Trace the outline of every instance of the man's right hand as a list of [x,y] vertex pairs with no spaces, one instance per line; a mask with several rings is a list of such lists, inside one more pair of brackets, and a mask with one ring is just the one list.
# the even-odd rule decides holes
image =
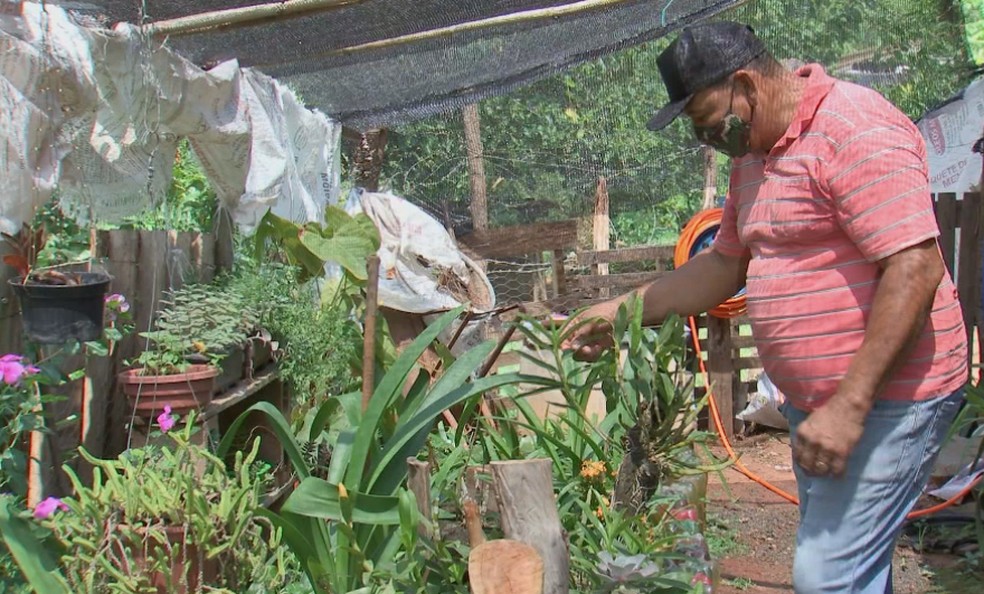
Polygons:
[[588,361],[596,361],[604,351],[614,346],[613,327],[612,323],[616,315],[620,304],[618,299],[598,304],[586,310],[573,319],[570,323],[571,327],[578,326],[567,338],[562,345],[565,350],[573,351],[575,360]]

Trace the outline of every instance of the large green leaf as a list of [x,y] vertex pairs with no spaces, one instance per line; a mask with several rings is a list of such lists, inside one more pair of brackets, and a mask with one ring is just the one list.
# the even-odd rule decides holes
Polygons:
[[379,383],[372,395],[368,407],[363,416],[357,430],[345,482],[346,485],[354,486],[362,484],[362,477],[383,415],[394,399],[400,395],[410,372],[416,365],[419,358],[431,343],[464,311],[464,307],[459,307],[444,314],[432,323],[413,341],[404,350]]
[[364,281],[367,277],[365,262],[367,257],[378,250],[380,244],[379,235],[371,220],[363,215],[354,218],[336,207],[329,207],[326,211],[326,224],[324,229],[310,223],[301,229],[299,235],[301,243],[315,255],[325,261],[336,262],[358,279]]
[[302,479],[311,475],[311,471],[303,454],[294,437],[292,429],[280,410],[270,403],[266,402],[260,402],[250,407],[236,418],[226,432],[217,449],[217,456],[224,458],[236,440],[239,429],[251,414],[258,413],[265,415],[271,422],[271,428],[283,448],[295,471]]
[[479,379],[453,389],[439,398],[433,399],[409,419],[402,423],[381,454],[378,462],[374,466],[369,480],[363,489],[368,492],[388,493],[393,492],[406,476],[405,458],[416,455],[419,448],[418,443],[429,433],[437,416],[445,410],[474,397],[503,386],[536,379],[516,374],[503,374]]
[[315,477],[309,477],[303,480],[283,505],[282,511],[306,517],[337,521],[344,521],[343,505],[351,503],[351,522],[359,524],[396,526],[400,524],[399,498],[394,496],[386,497],[359,493],[347,490],[345,499],[341,498],[339,486]]
[[34,535],[29,524],[11,509],[12,500],[5,496],[0,502],[0,533],[7,547],[20,569],[24,577],[35,591],[46,594],[71,594],[70,588],[58,569],[58,565],[42,542]]

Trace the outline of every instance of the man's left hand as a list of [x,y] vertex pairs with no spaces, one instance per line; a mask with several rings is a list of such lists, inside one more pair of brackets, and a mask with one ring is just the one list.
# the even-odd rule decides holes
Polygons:
[[798,427],[793,445],[793,457],[796,462],[809,476],[830,476],[839,477],[843,475],[850,455],[862,436],[864,425],[864,415],[857,412],[838,405],[836,399],[812,412]]

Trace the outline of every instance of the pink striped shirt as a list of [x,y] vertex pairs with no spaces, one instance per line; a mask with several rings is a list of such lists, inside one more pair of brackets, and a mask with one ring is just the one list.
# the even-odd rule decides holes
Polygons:
[[[818,64],[801,68],[796,74],[807,77],[807,88],[788,131],[764,160],[753,155],[733,162],[729,193],[715,247],[722,255],[739,256],[750,250],[747,284],[748,313],[764,370],[793,405],[809,411],[832,397],[861,344],[879,281],[879,260],[939,234],[930,196],[924,140],[912,122],[877,92],[829,77]],[[891,378],[879,397],[890,400],[922,400],[950,393],[960,387],[968,378],[966,332],[954,285],[948,272],[937,289],[931,315],[915,348]]]

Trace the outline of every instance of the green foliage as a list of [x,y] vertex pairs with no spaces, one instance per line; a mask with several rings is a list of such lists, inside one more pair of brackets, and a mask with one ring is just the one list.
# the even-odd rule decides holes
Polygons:
[[90,240],[88,231],[80,228],[76,222],[63,213],[57,199],[55,198],[38,210],[30,224],[31,229],[43,229],[45,236],[44,247],[37,255],[35,266],[40,268],[73,262],[83,261],[93,256],[89,249]]
[[262,261],[272,243],[285,256],[290,264],[299,267],[302,273],[302,280],[324,276],[325,263],[334,262],[341,266],[347,274],[360,281],[366,280],[366,258],[380,248],[380,238],[374,224],[369,217],[361,213],[351,216],[338,207],[327,206],[324,225],[312,222],[301,225],[282,218],[268,211],[259,224],[254,235],[256,261]]
[[[239,296],[247,308],[256,312],[259,326],[267,332],[278,353],[280,375],[290,384],[295,399],[304,410],[321,402],[325,397],[338,395],[354,389],[357,381],[353,372],[360,363],[362,339],[358,326],[351,317],[349,304],[342,302],[323,303],[314,281],[300,283],[298,269],[285,264],[242,262],[227,280],[228,292]],[[339,288],[336,294],[345,293]]]
[[145,369],[145,374],[164,375],[183,372],[190,364],[189,357],[203,357],[209,364],[216,365],[233,349],[243,347],[251,333],[257,329],[258,315],[240,295],[218,284],[193,284],[171,291],[163,303],[153,330],[139,334],[153,342],[153,346],[142,352],[135,363]]
[[[42,592],[46,594],[68,594],[72,591],[59,570],[56,558],[48,548],[45,542],[47,535],[43,529],[31,520],[27,512],[14,497],[5,494],[0,496],[0,533],[11,557],[3,557],[3,573],[0,585],[6,586],[4,591],[13,593]],[[14,576],[11,565],[12,559],[23,576],[23,581]]]
[[967,35],[971,55],[975,63],[979,65],[984,65],[984,0],[962,0],[961,4],[963,9]]
[[[258,440],[248,453],[237,452],[231,475],[222,460],[190,441],[195,427],[193,414],[182,431],[172,431],[173,447],[150,447],[130,450],[115,460],[100,460],[81,450],[82,457],[94,466],[93,487],[86,487],[70,468],[65,468],[76,495],[63,500],[69,511],[55,514],[43,522],[62,554],[60,560],[65,579],[76,593],[129,592],[155,591],[148,581],[152,571],[160,571],[166,579],[169,592],[185,582],[188,574],[171,575],[172,564],[186,555],[203,566],[214,565],[217,571],[216,581],[208,583],[209,591],[230,593],[278,591],[289,574],[291,558],[280,548],[280,533],[258,515],[267,478],[254,474]],[[149,552],[144,571],[134,571],[134,554],[145,548]],[[184,541],[170,546],[166,528],[178,527]]]
[[210,232],[213,228],[215,215],[218,209],[218,202],[214,191],[209,184],[202,167],[194,155],[189,143],[184,139],[179,145],[174,164],[172,182],[168,192],[163,202],[150,208],[142,214],[127,221],[121,228],[145,229],[165,229],[179,231]]
[[[543,458],[552,460],[557,506],[571,551],[572,585],[576,592],[648,592],[664,588],[669,592],[690,592],[690,578],[696,571],[706,571],[704,559],[687,560],[678,549],[684,534],[666,511],[679,503],[677,494],[657,488],[637,513],[611,501],[617,491],[619,470],[634,444],[630,437],[641,425],[647,427],[645,459],[659,468],[658,476],[664,484],[684,475],[722,468],[717,464],[703,465],[691,453],[712,436],[691,430],[691,424],[704,404],[693,399],[692,385],[681,378],[682,324],[678,318],[668,320],[658,331],[642,327],[639,302],[622,307],[614,328],[622,354],[612,350],[595,363],[578,362],[560,345],[583,321],[546,325],[534,319],[523,319],[520,328],[529,350],[520,353],[536,370],[537,384],[520,386],[518,390],[548,390],[563,397],[559,412],[543,421],[519,393],[509,399],[511,411],[499,416],[494,428],[481,417],[475,430],[466,429],[475,412],[470,407],[464,411],[456,435],[441,431],[431,438],[431,452],[439,469],[431,483],[438,500],[458,500],[458,487],[465,468],[500,460]],[[602,419],[588,418],[588,402],[600,385],[605,392],[607,413]],[[444,554],[444,563],[454,563],[453,555]],[[454,584],[446,581],[442,586],[449,591]]]
[[[442,316],[420,334],[378,380],[367,408],[362,410],[360,394],[355,393],[329,399],[320,406],[305,432],[296,439],[286,419],[274,407],[263,403],[251,407],[233,423],[219,448],[220,454],[231,445],[240,426],[250,413],[266,414],[301,483],[276,515],[269,514],[271,521],[284,531],[284,538],[304,568],[315,591],[345,592],[369,592],[377,570],[392,571],[399,550],[414,550],[420,520],[412,494],[403,487],[407,474],[406,458],[417,454],[423,447],[437,417],[447,408],[473,400],[485,392],[520,380],[512,374],[468,381],[492,350],[492,343],[482,343],[447,366],[442,376],[432,383],[421,370],[405,396],[403,391],[423,352],[462,312],[461,307]],[[332,436],[332,453],[328,469],[311,468],[301,445],[319,440],[326,432]],[[318,478],[316,471],[328,478]]]
[[[668,241],[701,205],[704,171],[702,156],[687,122],[681,121],[654,135],[644,125],[667,96],[656,67],[656,57],[674,36],[626,49],[480,104],[481,126],[490,220],[492,227],[589,215],[598,177],[606,176],[611,202],[614,238],[625,245]],[[912,118],[916,118],[969,83],[970,69],[962,23],[950,0],[891,0],[804,2],[757,0],[720,16],[752,24],[778,58],[820,62],[834,75],[852,76],[837,66],[847,62],[869,71],[897,74],[893,82],[875,85]],[[438,219],[467,231],[470,192],[461,116],[454,113],[400,126],[389,135],[381,185],[425,207]],[[981,0],[965,0],[968,24],[972,39],[981,37]],[[717,196],[725,195],[729,168],[726,159],[718,159]]]

